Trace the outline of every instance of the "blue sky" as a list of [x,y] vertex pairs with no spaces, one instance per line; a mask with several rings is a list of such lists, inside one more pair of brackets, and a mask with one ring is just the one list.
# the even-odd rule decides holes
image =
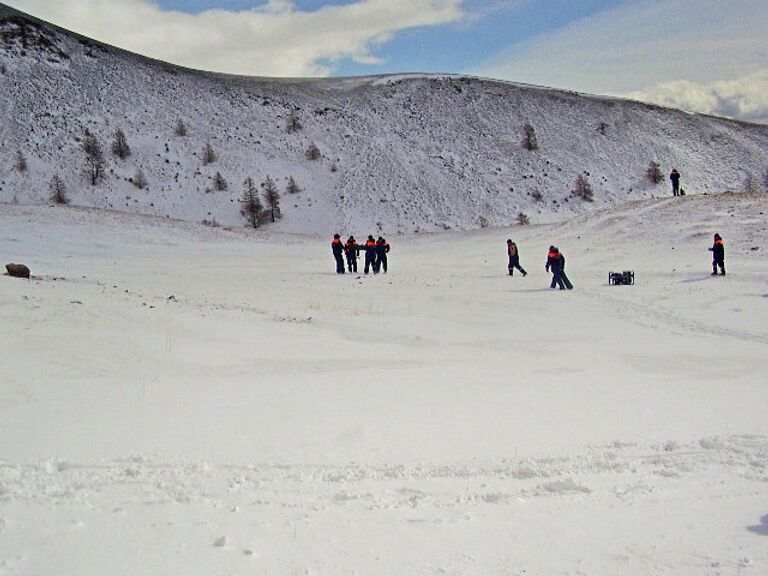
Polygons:
[[[544,2],[501,0],[470,0],[462,3],[466,16],[462,21],[436,27],[426,26],[402,31],[391,41],[377,48],[374,53],[381,61],[375,64],[363,64],[347,59],[334,63],[334,74],[342,76],[376,74],[405,71],[462,73],[479,66],[488,58],[511,44],[551,31],[620,3],[620,0],[548,0]],[[166,9],[198,14],[210,9],[247,10],[259,4],[253,0],[160,0],[156,3]],[[353,5],[356,0],[294,0],[293,4],[299,11],[315,11],[331,5]]]
[[198,69],[258,76],[308,77],[362,75],[408,72],[431,72],[475,75],[591,93],[629,97],[690,110],[768,123],[768,0],[145,0],[3,0],[10,5],[99,40],[155,58]]

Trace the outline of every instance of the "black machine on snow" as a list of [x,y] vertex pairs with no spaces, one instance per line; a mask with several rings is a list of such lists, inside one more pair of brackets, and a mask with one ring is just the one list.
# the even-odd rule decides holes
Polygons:
[[609,272],[608,281],[609,285],[633,285],[635,280],[633,271],[624,271],[622,272]]

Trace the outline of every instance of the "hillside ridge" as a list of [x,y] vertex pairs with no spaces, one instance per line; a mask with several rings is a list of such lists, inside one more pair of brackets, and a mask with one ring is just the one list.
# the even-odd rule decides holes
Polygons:
[[[535,223],[560,220],[598,208],[670,193],[666,177],[655,186],[644,176],[651,160],[659,163],[664,177],[673,166],[683,173],[683,187],[693,194],[739,190],[748,174],[759,179],[768,165],[768,127],[661,108],[654,105],[453,74],[406,74],[342,78],[305,79],[261,78],[199,72],[136,55],[61,29],[0,4],[0,91],[0,202],[39,203],[49,201],[51,180],[57,173],[72,204],[233,226],[247,224],[240,211],[244,180],[250,176],[258,184],[271,175],[280,190],[282,219],[268,226],[280,231],[321,234],[331,230],[401,234],[452,229],[462,230],[514,224],[522,213]],[[93,186],[85,176],[84,134],[96,135],[107,159],[104,177]],[[122,159],[109,152],[116,129],[124,132],[132,154]],[[595,193],[591,203],[571,194],[579,174],[588,180]],[[525,124],[532,126],[539,147],[528,151],[522,144]],[[203,149],[209,142],[218,159],[204,164]],[[187,126],[187,136],[177,136],[173,131],[179,119]],[[285,193],[289,178],[293,177],[302,192]],[[294,114],[301,128],[288,131],[288,119]],[[306,155],[313,143],[321,153],[316,160]],[[147,187],[136,187],[138,171],[146,178]],[[26,170],[17,169],[18,153],[24,155]]]

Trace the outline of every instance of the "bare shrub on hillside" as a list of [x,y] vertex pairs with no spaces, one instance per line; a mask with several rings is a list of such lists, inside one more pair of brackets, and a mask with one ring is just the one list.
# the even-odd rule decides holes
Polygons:
[[60,178],[58,174],[54,174],[49,185],[51,193],[50,199],[52,203],[59,205],[65,205],[69,204],[69,200],[66,195],[67,190],[64,181]]
[[749,173],[745,177],[743,183],[743,191],[746,193],[755,193],[759,192],[759,186],[757,178],[753,174]]
[[533,200],[537,202],[541,202],[543,199],[543,195],[540,191],[536,190],[531,193],[531,196]]
[[609,126],[606,122],[601,122],[598,126],[597,130],[600,134],[604,136],[607,135],[607,131]]
[[303,127],[296,111],[292,111],[286,120],[286,127],[285,125],[286,132],[290,134],[302,130]]
[[131,155],[131,150],[127,142],[126,136],[122,130],[119,127],[115,132],[111,148],[113,154],[121,159],[124,159]]
[[28,169],[28,164],[25,155],[19,150],[15,154],[14,169],[21,173],[25,173]]
[[660,168],[660,164],[654,161],[651,161],[648,166],[646,170],[646,176],[648,180],[654,184],[658,184],[663,180],[663,176]]
[[305,153],[306,158],[311,161],[316,161],[322,156],[319,149],[313,142],[308,148]]
[[240,201],[242,205],[241,209],[241,213],[248,221],[254,229],[259,227],[263,216],[263,207],[259,198],[258,189],[255,183],[251,177],[247,177],[244,183],[244,193]]
[[104,177],[105,162],[101,146],[96,136],[87,132],[82,144],[82,147],[86,155],[86,167],[85,172],[89,179],[91,185],[95,185]]
[[141,169],[138,169],[134,175],[132,179],[132,183],[139,189],[144,189],[148,186],[148,182],[146,177],[144,173]]
[[302,190],[301,188],[292,176],[290,176],[286,187],[286,194],[296,194],[301,192]]
[[532,151],[538,149],[538,144],[535,130],[531,123],[526,123],[523,127],[523,135],[522,145],[524,149]]
[[217,160],[217,155],[209,141],[203,149],[202,158],[202,163],[205,165],[209,165]]
[[519,225],[530,225],[530,221],[529,216],[522,212],[519,212],[517,216],[516,220]]
[[213,179],[214,189],[218,191],[224,191],[228,189],[228,183],[221,173],[217,171]]
[[586,201],[591,202],[593,201],[593,190],[591,185],[589,181],[586,176],[579,174],[576,180],[574,189],[572,191],[572,195],[580,198]]
[[262,185],[264,198],[270,210],[271,221],[275,222],[276,218],[280,218],[281,216],[279,204],[280,196],[275,182],[268,174]]
[[6,73],[6,66],[4,62],[0,61],[0,74],[5,75]]
[[175,127],[174,132],[176,136],[183,137],[187,135],[187,128],[184,122],[180,119],[178,119]]

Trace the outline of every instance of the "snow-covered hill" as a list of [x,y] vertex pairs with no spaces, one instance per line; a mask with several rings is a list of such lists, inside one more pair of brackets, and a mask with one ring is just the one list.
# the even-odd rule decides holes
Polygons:
[[[143,58],[58,29],[0,5],[0,201],[26,204],[46,201],[52,176],[59,173],[74,204],[231,225],[245,224],[238,201],[247,175],[260,182],[269,174],[283,191],[292,175],[304,192],[283,195],[281,231],[326,233],[330,230],[397,233],[510,225],[522,211],[534,222],[542,222],[625,201],[669,193],[667,180],[653,186],[644,176],[650,161],[658,161],[665,176],[673,166],[683,173],[683,186],[692,194],[740,189],[747,173],[759,177],[768,166],[768,127],[688,114],[643,104],[468,77],[411,75],[342,79],[274,79],[235,77],[196,72]],[[106,178],[93,187],[82,174],[86,163],[81,141],[86,130],[98,136],[107,158]],[[123,161],[110,153],[110,143],[117,128],[123,129],[133,153]],[[593,204],[570,196],[578,174],[586,175],[594,188]],[[534,127],[539,149],[526,151],[521,143],[526,122]],[[202,164],[202,149],[210,142],[219,159],[208,165]],[[217,171],[228,181],[228,190],[211,192]],[[293,111],[303,128],[289,134],[285,123]],[[130,182],[141,169],[149,186],[140,190]],[[305,153],[314,142],[323,157],[308,161]],[[14,169],[19,150],[27,158],[27,171]],[[187,136],[176,136],[174,130],[179,118],[189,127]]]

